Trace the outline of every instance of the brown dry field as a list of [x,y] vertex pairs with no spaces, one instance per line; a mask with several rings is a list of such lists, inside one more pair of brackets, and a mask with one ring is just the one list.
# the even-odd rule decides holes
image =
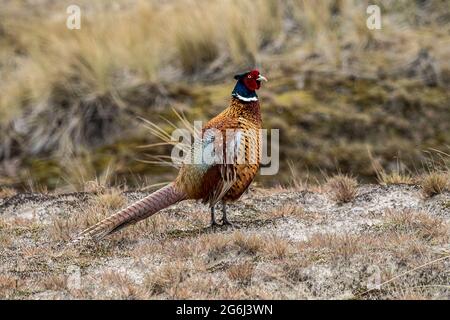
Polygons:
[[[123,206],[146,195],[148,191],[120,191],[116,189],[104,189],[93,192],[62,194],[16,194],[4,192],[0,204],[0,297],[8,299],[448,299],[450,295],[450,228],[450,193],[447,189],[431,197],[419,186],[402,184],[392,185],[346,185],[346,190],[338,189],[336,181],[330,181],[327,185],[302,189],[263,189],[253,188],[229,209],[231,219],[237,224],[237,228],[208,229],[209,217],[208,208],[195,202],[184,202],[162,211],[149,219],[98,243],[87,243],[70,249],[64,246],[81,229]],[[348,197],[348,188],[354,188],[353,196]],[[338,202],[340,192],[348,198]]]

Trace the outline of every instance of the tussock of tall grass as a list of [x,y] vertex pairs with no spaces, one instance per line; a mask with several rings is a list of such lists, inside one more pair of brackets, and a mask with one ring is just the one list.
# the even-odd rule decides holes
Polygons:
[[413,184],[414,180],[411,176],[406,173],[403,173],[396,171],[389,173],[387,173],[383,171],[379,173],[378,180],[379,183],[384,185],[395,184]]
[[[276,1],[264,0],[249,2],[227,1],[212,1],[201,3],[189,0],[179,0],[163,4],[153,1],[135,1],[119,10],[113,10],[105,5],[91,5],[86,2],[81,6],[82,20],[81,30],[70,30],[65,27],[65,8],[62,4],[37,17],[25,9],[29,16],[26,22],[17,18],[18,12],[13,9],[2,14],[2,26],[12,43],[3,44],[9,48],[18,47],[24,53],[22,59],[17,59],[15,67],[2,69],[14,80],[2,84],[2,92],[8,92],[0,99],[0,110],[4,115],[1,122],[7,121],[13,114],[8,106],[22,107],[27,102],[44,101],[54,94],[54,87],[61,87],[77,97],[92,95],[96,96],[116,92],[134,83],[160,81],[166,73],[166,81],[173,72],[164,73],[164,69],[178,68],[188,74],[203,70],[220,55],[226,55],[236,63],[246,66],[255,64],[258,51],[262,43],[271,40],[281,28],[280,15],[273,15],[271,8],[280,9]],[[4,60],[14,58],[12,52]]]
[[358,189],[358,183],[356,179],[347,175],[339,174],[332,177],[327,178],[326,188],[330,194],[333,200],[339,203],[345,203],[353,201],[357,195]]
[[420,183],[424,197],[428,198],[443,192],[448,188],[450,188],[450,173],[441,171],[434,171],[429,173],[422,176]]
[[[367,1],[344,0],[340,1],[328,0],[320,1],[292,0],[218,1],[198,2],[193,0],[159,1],[136,1],[105,2],[79,1],[82,17],[81,30],[70,30],[65,27],[67,1],[45,3],[38,9],[15,3],[7,3],[0,14],[0,28],[6,36],[0,43],[1,50],[0,61],[1,74],[0,89],[0,130],[5,132],[12,119],[24,118],[21,130],[8,131],[32,136],[27,148],[37,152],[65,149],[65,145],[89,144],[89,140],[106,139],[114,135],[114,128],[123,122],[124,110],[130,107],[123,98],[130,89],[143,83],[169,83],[193,77],[201,80],[233,73],[237,70],[263,65],[267,54],[293,51],[299,45],[322,56],[331,65],[342,67],[345,63],[342,52],[342,47],[355,42],[354,53],[361,49],[376,36],[365,27]],[[401,2],[390,11],[398,12],[412,5]],[[7,155],[7,150],[0,149],[0,157]],[[25,111],[31,107],[33,111],[25,116]],[[396,22],[386,19],[386,25]],[[92,128],[100,128],[100,133]]]
[[16,190],[9,188],[0,188],[0,199],[5,198],[11,197],[14,196],[17,192]]

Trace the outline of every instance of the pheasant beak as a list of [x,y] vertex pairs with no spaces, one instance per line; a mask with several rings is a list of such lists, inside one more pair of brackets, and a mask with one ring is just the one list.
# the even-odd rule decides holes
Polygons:
[[257,79],[257,81],[263,81],[267,82],[268,81],[267,78],[263,77],[265,76],[259,75]]

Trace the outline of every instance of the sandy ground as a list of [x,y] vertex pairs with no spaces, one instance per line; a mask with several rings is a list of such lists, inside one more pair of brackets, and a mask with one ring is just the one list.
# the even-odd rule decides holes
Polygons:
[[65,243],[84,227],[113,212],[125,204],[145,196],[149,192],[114,192],[58,194],[20,194],[0,200],[0,297],[14,299],[145,299],[234,298],[260,299],[450,299],[450,193],[446,192],[427,199],[422,196],[419,187],[406,185],[361,185],[353,202],[337,204],[327,192],[319,188],[313,191],[300,191],[284,189],[253,189],[229,208],[229,217],[236,223],[236,227],[208,228],[209,216],[208,208],[195,202],[184,202],[162,211],[157,215],[97,244],[88,243],[80,247],[65,249]]

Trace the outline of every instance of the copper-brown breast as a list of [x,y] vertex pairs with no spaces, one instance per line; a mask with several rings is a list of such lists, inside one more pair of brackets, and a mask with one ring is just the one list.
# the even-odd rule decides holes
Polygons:
[[225,195],[223,199],[225,201],[235,201],[245,192],[255,177],[259,169],[261,140],[260,133],[260,125],[245,121],[244,121],[240,129],[245,132],[242,143],[241,151],[246,161],[242,164],[239,163],[234,165],[234,169],[236,173],[236,181]]
[[[212,206],[217,201],[221,199],[228,201],[237,200],[248,187],[254,178],[259,168],[261,115],[260,114],[259,102],[243,103],[233,97],[230,106],[217,116],[210,120],[203,128],[203,132],[213,128],[220,131],[226,140],[227,130],[233,129],[239,132],[239,148],[238,152],[241,160],[237,163],[227,164],[219,163],[211,166],[207,171],[203,171],[204,166],[192,165],[184,165],[181,169],[177,179],[177,183],[190,199],[203,199],[204,202],[209,202]],[[231,180],[224,179],[224,177],[233,176]],[[228,143],[224,143],[222,148],[226,149]],[[221,190],[227,191],[223,194]],[[227,182],[231,181],[231,185]]]
[[216,121],[222,121],[225,125],[225,129],[236,129],[241,131],[241,143],[239,147],[239,159],[238,163],[234,164],[232,169],[235,173],[235,181],[223,198],[224,201],[235,201],[245,192],[255,177],[259,169],[261,141],[260,132],[262,125],[259,102],[243,103],[234,98],[229,109],[224,111],[223,115],[216,120],[213,120],[205,126],[218,124]]

